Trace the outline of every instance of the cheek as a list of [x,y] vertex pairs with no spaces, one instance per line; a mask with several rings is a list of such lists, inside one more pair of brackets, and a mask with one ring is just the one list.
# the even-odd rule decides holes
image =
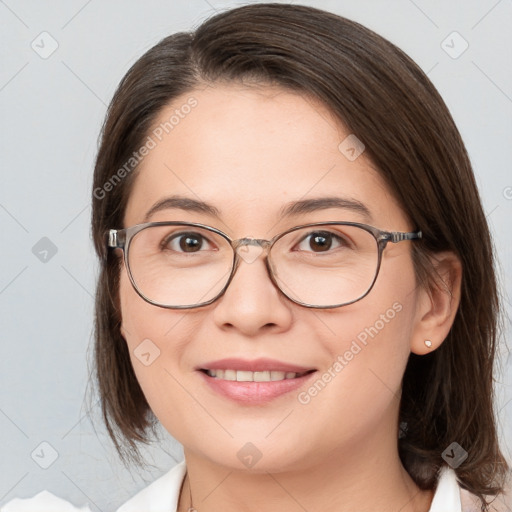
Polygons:
[[154,412],[160,408],[160,403],[173,400],[169,395],[179,392],[172,378],[181,358],[182,348],[181,344],[176,342],[181,337],[177,335],[177,325],[184,313],[168,310],[151,305],[142,299],[134,290],[123,267],[120,282],[120,298],[122,322],[121,327],[121,332],[127,344],[133,369],[139,383],[150,406]]
[[162,308],[152,305],[141,298],[134,289],[129,279],[124,266],[121,271],[119,292],[120,298],[122,325],[122,333],[132,352],[137,349],[138,345],[145,340],[148,339],[158,345],[162,344],[163,340],[172,340],[172,336],[174,327],[187,312]]
[[408,343],[411,319],[409,307],[404,304],[407,294],[397,293],[384,296],[378,293],[369,295],[360,302],[339,311],[336,316],[327,314],[323,319],[333,332],[328,335],[318,336],[326,357],[315,381],[298,396],[300,406],[297,413],[302,416],[308,432],[321,433],[323,448],[327,454],[335,445],[343,446],[348,440],[354,445],[367,445],[370,439],[385,437],[395,424],[399,409],[401,384],[410,351]]
[[330,355],[330,360],[324,371],[339,376],[333,379],[337,403],[349,403],[357,412],[365,408],[365,404],[392,399],[400,394],[401,383],[410,352],[410,341],[415,319],[416,286],[413,267],[408,258],[400,257],[385,263],[372,291],[359,302],[328,314],[323,319],[332,332],[333,343],[324,337],[324,343]]
[[408,342],[410,329],[409,315],[401,301],[380,302],[374,303],[369,300],[363,305],[366,307],[344,312],[338,323],[339,327],[333,326],[337,340],[329,346],[330,357],[324,372],[341,376],[332,380],[337,382],[337,393],[341,393],[344,398],[337,403],[349,403],[358,410],[366,404],[375,403],[382,392],[386,395],[399,393],[402,378],[410,351]]
[[378,369],[391,378],[394,385],[394,389],[399,387],[401,379],[410,351],[410,342],[415,320],[416,282],[413,266],[410,259],[405,252],[401,256],[384,260],[380,273],[374,287],[370,293],[364,300],[363,323],[359,323],[360,327],[359,332],[354,334],[357,339],[367,342],[368,364]]
[[151,316],[142,314],[143,306],[140,298],[136,293],[131,284],[128,277],[124,265],[121,271],[119,292],[121,311],[121,332],[127,343],[130,350],[130,355],[133,356],[133,351],[142,340],[141,334],[147,331],[151,324]]

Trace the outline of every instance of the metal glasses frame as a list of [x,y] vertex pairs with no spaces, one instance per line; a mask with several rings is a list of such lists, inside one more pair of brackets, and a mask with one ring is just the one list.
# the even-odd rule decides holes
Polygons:
[[[283,295],[293,302],[304,307],[319,309],[327,309],[336,308],[352,304],[364,298],[372,289],[378,277],[381,265],[383,251],[389,242],[396,243],[407,240],[416,240],[422,238],[422,232],[394,232],[381,230],[375,227],[361,223],[332,221],[312,223],[296,226],[281,233],[268,240],[264,239],[244,238],[233,240],[226,234],[218,229],[205,224],[175,221],[168,221],[164,222],[150,222],[136,225],[123,229],[110,229],[107,233],[107,247],[114,249],[122,249],[125,263],[132,286],[140,297],[150,304],[167,309],[189,309],[206,306],[216,301],[225,293],[239,266],[241,258],[237,251],[243,245],[259,245],[265,251],[265,263],[268,274],[272,282]],[[285,292],[277,282],[269,262],[270,252],[274,244],[281,238],[289,233],[304,228],[330,225],[353,226],[365,230],[375,238],[378,250],[377,268],[373,280],[365,293],[354,300],[334,305],[322,306],[308,304],[292,298]],[[171,226],[179,225],[202,228],[222,236],[229,243],[233,250],[233,258],[231,272],[223,289],[213,299],[193,305],[172,306],[156,302],[147,297],[138,289],[131,272],[128,255],[131,241],[136,234],[143,230],[153,226]]]

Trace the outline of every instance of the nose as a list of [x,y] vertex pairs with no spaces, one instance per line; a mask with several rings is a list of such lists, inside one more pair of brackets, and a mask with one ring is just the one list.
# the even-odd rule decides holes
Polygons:
[[242,243],[236,248],[238,263],[235,273],[226,291],[215,303],[214,320],[218,327],[224,330],[236,330],[247,336],[253,336],[263,331],[271,331],[275,333],[287,330],[291,325],[292,319],[291,302],[278,289],[271,280],[266,265],[266,244],[259,240],[249,239],[243,239]]

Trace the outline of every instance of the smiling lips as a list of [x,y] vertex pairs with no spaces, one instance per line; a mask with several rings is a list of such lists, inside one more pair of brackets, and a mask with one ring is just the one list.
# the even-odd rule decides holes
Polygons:
[[203,376],[210,388],[223,396],[242,403],[257,404],[265,403],[277,397],[296,389],[304,383],[316,369],[304,367],[264,358],[251,361],[229,358],[206,363],[196,368]]

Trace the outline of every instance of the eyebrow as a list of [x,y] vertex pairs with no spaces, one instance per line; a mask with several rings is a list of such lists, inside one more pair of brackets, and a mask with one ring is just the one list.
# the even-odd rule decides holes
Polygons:
[[286,217],[314,212],[314,211],[335,208],[343,209],[355,212],[361,214],[367,220],[372,220],[372,216],[369,208],[359,201],[352,199],[344,198],[333,196],[311,199],[301,200],[290,203],[286,205],[281,209],[280,216],[281,219]]
[[[336,208],[352,211],[361,215],[367,220],[372,220],[372,216],[368,207],[358,200],[333,196],[324,197],[294,201],[285,205],[280,209],[279,220],[289,217],[313,212],[321,210]],[[149,222],[150,218],[156,213],[163,210],[172,209],[177,209],[205,214],[211,217],[221,218],[221,212],[214,206],[206,202],[183,196],[175,195],[174,196],[166,197],[158,201],[149,209],[144,218],[144,222]]]
[[164,198],[156,202],[147,212],[144,218],[144,222],[148,222],[154,214],[160,211],[168,209],[180,209],[186,211],[201,213],[214,217],[220,218],[220,211],[212,205],[208,203],[184,196],[176,195]]

